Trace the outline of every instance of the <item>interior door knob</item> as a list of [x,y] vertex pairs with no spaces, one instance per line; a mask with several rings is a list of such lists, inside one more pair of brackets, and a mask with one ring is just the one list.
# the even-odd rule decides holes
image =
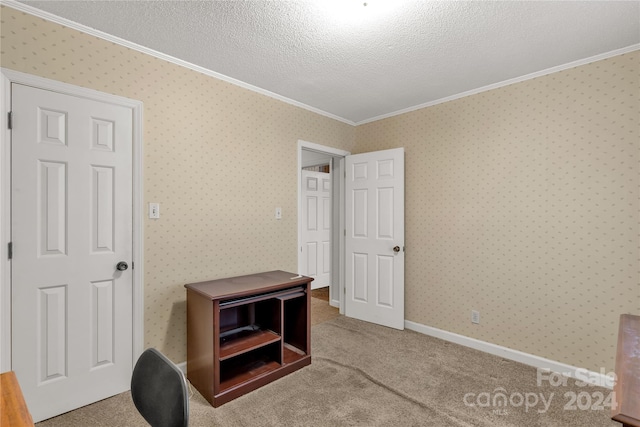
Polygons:
[[128,269],[128,265],[126,262],[122,261],[117,264],[116,269],[119,271],[124,271]]
[[399,253],[400,252],[400,248],[399,246],[395,246],[393,249],[393,250],[395,253]]

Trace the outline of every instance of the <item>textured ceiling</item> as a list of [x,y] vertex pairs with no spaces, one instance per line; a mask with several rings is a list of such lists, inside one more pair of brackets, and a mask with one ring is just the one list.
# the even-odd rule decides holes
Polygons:
[[523,2],[366,0],[366,7],[362,0],[272,1],[82,1],[22,1],[27,5],[121,38],[276,94],[351,123],[360,123],[473,90],[640,43],[640,2],[588,1]]

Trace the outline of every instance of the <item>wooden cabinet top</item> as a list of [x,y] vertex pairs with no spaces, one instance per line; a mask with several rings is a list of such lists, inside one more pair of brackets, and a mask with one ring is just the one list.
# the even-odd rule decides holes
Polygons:
[[248,295],[252,295],[274,291],[310,282],[312,278],[304,276],[300,276],[295,273],[293,273],[278,270],[248,275],[189,284],[184,285],[189,290],[194,291],[205,297],[215,300],[240,297]]
[[616,382],[614,386],[615,402],[612,406],[612,419],[621,422],[630,427],[640,426],[640,391],[640,316],[627,314],[623,314],[620,318],[616,363]]
[[18,382],[14,372],[10,371],[5,373],[0,374],[0,426],[23,427],[21,426],[33,427],[34,425],[32,418],[29,412],[24,399]]

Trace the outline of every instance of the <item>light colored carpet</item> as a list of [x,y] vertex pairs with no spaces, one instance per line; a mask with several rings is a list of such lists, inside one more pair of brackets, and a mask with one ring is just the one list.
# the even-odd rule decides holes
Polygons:
[[312,297],[311,300],[311,326],[316,325],[330,320],[339,316],[339,309],[334,307],[330,306],[328,302],[324,300]]
[[[565,393],[609,394],[610,390],[593,387],[577,387],[571,379],[565,387],[552,387],[546,382],[541,386],[536,385],[536,369],[527,366],[410,331],[399,331],[340,316],[312,327],[312,365],[217,408],[211,407],[196,391],[190,402],[190,426],[357,426],[471,426],[494,427],[536,426],[617,427],[621,426],[609,420],[609,409],[564,409],[570,402]],[[128,392],[38,424],[38,427],[109,426],[141,426],[146,425],[134,408]],[[528,397],[531,404],[534,394],[551,402],[547,410],[541,401],[527,408],[517,396]],[[504,406],[492,406],[493,397],[502,392],[512,399]],[[468,402],[476,406],[465,405],[465,394]]]

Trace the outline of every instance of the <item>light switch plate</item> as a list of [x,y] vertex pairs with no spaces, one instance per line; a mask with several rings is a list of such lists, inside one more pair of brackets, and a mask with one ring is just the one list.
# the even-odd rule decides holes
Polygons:
[[149,212],[148,214],[150,219],[160,219],[159,203],[149,203]]
[[280,207],[276,207],[275,210],[275,218],[279,220],[282,219],[282,209]]

